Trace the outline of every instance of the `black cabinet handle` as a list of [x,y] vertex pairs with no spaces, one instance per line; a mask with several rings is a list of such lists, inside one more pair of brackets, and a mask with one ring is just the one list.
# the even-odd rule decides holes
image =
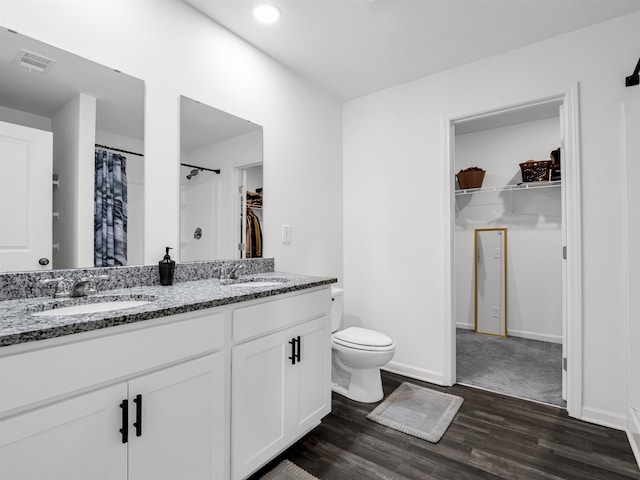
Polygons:
[[120,434],[121,432],[122,443],[128,443],[128,400],[124,399],[119,406],[122,410],[122,428],[119,429]]
[[292,365],[295,365],[297,359],[296,352],[296,339],[294,338],[288,342],[291,346],[291,356],[287,357],[291,360]]
[[136,429],[136,436],[139,437],[142,435],[142,394],[137,394],[133,401],[136,405],[136,420],[133,424]]
[[291,356],[287,358],[291,360],[292,365],[295,365],[296,363],[301,361],[301,354],[300,349],[301,343],[300,336],[296,336],[298,337],[292,339],[288,342],[292,347],[291,352]]
[[296,339],[297,349],[297,353],[295,354],[297,362],[301,362],[301,337],[299,336],[298,335]]

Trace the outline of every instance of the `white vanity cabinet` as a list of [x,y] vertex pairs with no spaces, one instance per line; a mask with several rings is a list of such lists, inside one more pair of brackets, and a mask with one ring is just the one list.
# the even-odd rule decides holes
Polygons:
[[245,478],[319,423],[330,410],[331,400],[330,377],[331,357],[330,334],[330,317],[331,297],[329,288],[246,307],[233,311],[232,390],[232,479],[237,480]]
[[85,479],[106,480],[127,479],[127,448],[119,442],[120,410],[118,406],[127,395],[127,385],[122,383],[41,407],[0,421],[0,478],[22,480],[43,479],[60,480],[64,479],[75,480]]
[[53,479],[105,479],[155,480],[183,478],[208,480],[228,477],[227,431],[224,414],[226,401],[225,313],[205,314],[168,317],[173,321],[162,325],[80,340],[71,343],[0,357],[0,416],[0,478],[14,480]]
[[0,348],[0,480],[224,480],[245,478],[313,428],[331,409],[330,371],[331,363],[330,326],[331,293],[328,285],[199,311]]

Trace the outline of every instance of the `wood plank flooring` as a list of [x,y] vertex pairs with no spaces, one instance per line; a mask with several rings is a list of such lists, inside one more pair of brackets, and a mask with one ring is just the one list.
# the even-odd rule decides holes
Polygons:
[[250,478],[257,480],[282,460],[286,458],[322,480],[408,480],[506,479],[513,480],[565,479],[571,480],[640,479],[640,472],[624,432],[591,424],[570,418],[563,409],[458,385],[444,388],[383,372],[383,386],[386,398],[403,380],[460,396],[465,400],[454,421],[438,444],[433,444],[390,429],[368,420],[365,416],[378,404],[363,404],[351,401],[337,394],[333,394],[332,411],[319,426]]

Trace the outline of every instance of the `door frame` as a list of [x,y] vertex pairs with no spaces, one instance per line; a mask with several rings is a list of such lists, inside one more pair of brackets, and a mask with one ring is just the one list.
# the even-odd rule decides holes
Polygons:
[[456,383],[456,326],[454,238],[455,220],[455,200],[454,161],[455,123],[492,116],[501,113],[553,102],[560,102],[564,107],[564,114],[560,115],[563,154],[562,167],[562,193],[564,201],[563,236],[566,240],[566,257],[563,267],[565,274],[563,280],[563,325],[566,365],[566,398],[568,415],[577,418],[582,418],[583,323],[582,318],[582,264],[581,179],[579,121],[579,84],[575,83],[565,92],[516,104],[506,105],[488,110],[453,116],[443,115],[443,153],[444,170],[443,187],[444,279],[443,330],[444,334],[443,359],[443,379],[448,386]]
[[246,244],[246,231],[244,227],[246,216],[246,173],[248,169],[259,166],[263,166],[263,162],[256,162],[248,164],[242,165],[234,167],[235,173],[235,185],[233,193],[234,217],[234,247],[236,252],[234,258],[245,259],[245,251],[239,248],[239,244]]

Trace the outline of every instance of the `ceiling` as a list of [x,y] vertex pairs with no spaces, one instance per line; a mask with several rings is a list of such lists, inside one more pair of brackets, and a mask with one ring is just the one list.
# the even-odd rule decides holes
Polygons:
[[181,96],[180,103],[180,147],[182,151],[190,151],[223,141],[237,136],[246,134],[262,128],[258,125],[194,100]]
[[[143,139],[144,117],[144,82],[128,75],[7,29],[0,27],[0,105],[44,117],[51,118],[72,98],[81,92],[96,97],[96,128],[135,138]],[[30,71],[17,65],[14,60],[21,50],[25,50],[55,60],[53,66],[45,72]]]
[[252,9],[258,0],[183,0],[215,21],[287,67],[324,89],[340,100],[350,100],[392,86],[540,41],[640,10],[640,0],[266,0],[278,6],[282,13],[280,22],[270,25],[259,24],[252,18]]

